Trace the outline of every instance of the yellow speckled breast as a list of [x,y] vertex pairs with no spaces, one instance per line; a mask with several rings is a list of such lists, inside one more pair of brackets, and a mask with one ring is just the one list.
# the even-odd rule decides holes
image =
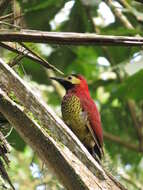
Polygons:
[[[92,139],[91,134],[90,135],[86,125],[87,119],[87,114],[84,113],[81,106],[80,99],[76,96],[74,95],[64,96],[62,103],[62,113],[63,119],[65,122],[71,129],[79,138],[83,143],[88,146],[88,145]],[[87,144],[86,142],[84,143],[84,141],[87,141]]]

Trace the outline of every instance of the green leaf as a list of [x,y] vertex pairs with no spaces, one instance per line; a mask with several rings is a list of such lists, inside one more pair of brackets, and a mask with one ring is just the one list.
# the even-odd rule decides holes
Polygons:
[[20,151],[24,151],[24,149],[26,145],[24,141],[23,140],[15,130],[14,128],[11,133],[8,137],[8,139],[7,137],[8,141],[12,147],[13,147],[17,150]]
[[96,63],[97,63],[97,55],[94,47],[84,47],[80,46],[75,48],[74,47],[73,51],[76,55],[76,59],[70,64],[68,65],[67,69],[67,73],[72,73],[72,72],[81,74],[86,77],[87,80],[92,80],[94,76],[96,78],[98,74],[99,70],[99,69]]
[[134,99],[138,101],[143,99],[143,89],[142,91],[143,87],[143,69],[141,70],[135,74],[126,79],[122,84],[118,85],[116,89],[115,88],[113,92],[112,92],[114,97],[119,97],[127,99],[129,98]]
[[37,0],[39,1],[35,1],[24,3],[21,4],[23,9],[23,12],[25,12],[24,18],[26,22],[26,23],[30,29],[48,30],[51,30],[49,22],[53,19],[57,12],[64,6],[65,2],[66,1],[61,0],[57,0],[53,1],[51,0],[45,1]]
[[67,69],[70,65],[76,58],[77,57],[76,52],[73,51],[74,47],[73,50],[71,47],[65,46],[53,46],[55,47],[55,51],[52,52],[48,59],[49,62],[53,65],[57,67],[57,68],[61,70],[66,74],[67,74]]
[[43,9],[48,8],[51,6],[54,6],[55,8],[60,6],[61,4],[62,2],[63,4],[63,0],[56,0],[52,1],[54,0],[42,1],[41,0],[31,1],[32,0],[26,1],[25,2],[21,0],[19,1],[21,5],[24,10],[24,11],[29,12],[35,11]]
[[35,62],[30,60],[31,59],[24,58],[22,61],[23,69],[24,67],[24,72],[31,77],[32,77],[32,80],[36,81],[36,82],[44,84],[48,84],[49,83],[47,79],[47,75],[45,70],[43,66]]

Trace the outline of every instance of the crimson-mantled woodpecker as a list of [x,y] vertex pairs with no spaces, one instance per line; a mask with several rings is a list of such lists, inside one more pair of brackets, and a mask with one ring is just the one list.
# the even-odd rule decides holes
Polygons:
[[101,124],[100,115],[94,102],[91,97],[89,92],[87,83],[83,76],[79,75],[72,74],[64,78],[51,77],[51,79],[53,79],[57,81],[65,88],[66,92],[65,96],[63,98],[61,108],[63,119],[65,122],[71,129],[81,141],[92,155],[99,160],[100,159],[102,158],[103,152],[103,136]]

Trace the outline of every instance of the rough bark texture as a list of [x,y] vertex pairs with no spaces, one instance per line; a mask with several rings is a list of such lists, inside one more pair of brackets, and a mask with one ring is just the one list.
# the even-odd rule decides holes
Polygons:
[[80,33],[60,32],[47,32],[31,30],[20,30],[20,32],[15,32],[11,31],[1,30],[0,33],[0,41],[22,42],[26,42],[43,43],[59,44],[63,44],[68,45],[66,44],[81,45],[112,45],[135,46],[139,46],[143,45],[143,37],[138,37],[118,36],[104,35],[100,35],[88,33]]
[[67,189],[72,190],[88,190],[102,189],[106,190],[111,189],[115,190],[121,189],[125,189],[122,185],[115,180],[111,175],[107,175],[100,165],[95,161],[85,148],[76,137],[64,123],[61,119],[57,117],[51,109],[35,95],[26,83],[6,64],[0,59],[0,111],[8,120],[14,127],[25,141],[27,143],[32,147],[39,156],[46,164],[51,166],[55,173],[62,182]]

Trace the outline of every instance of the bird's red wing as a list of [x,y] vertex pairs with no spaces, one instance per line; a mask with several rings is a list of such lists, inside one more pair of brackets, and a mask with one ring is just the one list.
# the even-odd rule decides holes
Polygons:
[[92,99],[83,98],[81,102],[83,110],[84,111],[87,113],[88,121],[88,127],[93,137],[95,142],[100,148],[103,153],[102,149],[103,143],[103,136],[101,124],[100,115],[94,102]]
[[[89,122],[87,122],[87,126],[93,138],[96,145],[100,152],[101,152],[103,151],[100,149],[102,149],[98,141],[97,137],[96,137],[94,132]],[[102,151],[100,151],[100,150],[101,150]],[[101,153],[101,154],[102,154],[103,153]]]

